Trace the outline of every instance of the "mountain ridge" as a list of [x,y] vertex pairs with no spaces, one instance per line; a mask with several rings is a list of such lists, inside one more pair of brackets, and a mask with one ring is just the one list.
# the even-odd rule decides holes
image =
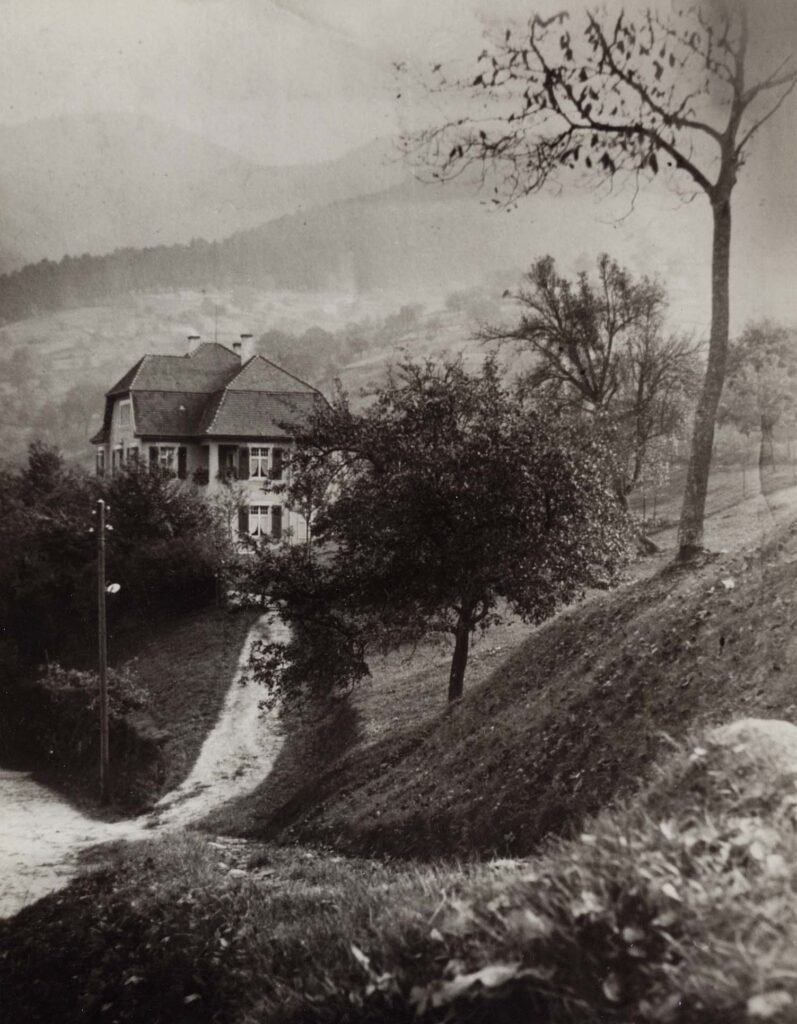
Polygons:
[[188,242],[196,236],[214,240],[289,213],[389,187],[407,177],[407,171],[390,158],[390,142],[377,139],[334,160],[312,164],[261,164],[192,132],[149,117],[126,114],[93,114],[41,119],[0,126],[0,145],[5,153],[0,175],[0,270],[19,269],[24,263],[86,253],[107,253],[119,248]]

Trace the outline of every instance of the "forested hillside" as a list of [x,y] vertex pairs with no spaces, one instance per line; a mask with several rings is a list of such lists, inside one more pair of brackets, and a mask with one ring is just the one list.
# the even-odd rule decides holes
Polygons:
[[[264,290],[331,291],[352,295],[376,291],[396,292],[416,287],[426,293],[432,280],[438,290],[476,280],[489,270],[513,265],[522,253],[507,252],[502,240],[503,221],[480,210],[472,195],[431,189],[413,182],[372,196],[344,201],[278,219],[218,241],[197,238],[188,243],[144,248],[121,248],[105,256],[66,256],[59,261],[43,260],[0,278],[0,320],[7,323],[57,310],[101,304],[112,297],[135,292],[175,289],[214,289],[243,286]],[[476,206],[476,225],[461,215]]]

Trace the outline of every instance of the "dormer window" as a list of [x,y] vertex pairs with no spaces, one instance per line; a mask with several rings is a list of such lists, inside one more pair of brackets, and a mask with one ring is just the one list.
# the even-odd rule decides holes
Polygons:
[[119,423],[120,427],[130,427],[132,420],[131,400],[127,399],[120,402],[119,409]]

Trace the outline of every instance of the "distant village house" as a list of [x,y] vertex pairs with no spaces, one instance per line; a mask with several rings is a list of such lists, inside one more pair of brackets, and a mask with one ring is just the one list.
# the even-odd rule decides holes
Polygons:
[[[189,480],[213,493],[235,481],[241,501],[235,533],[279,538],[287,534],[298,543],[307,540],[307,525],[303,516],[287,507],[285,494],[278,489],[285,483],[285,454],[294,443],[290,427],[305,423],[317,402],[324,400],[320,392],[262,356],[248,353],[252,336],[244,335],[229,348],[219,343],[197,343],[185,356],[145,355],[107,392],[103,426],[91,440],[96,447],[97,474],[113,474],[132,460],[168,468],[181,480]],[[194,335],[189,342],[200,342]]]

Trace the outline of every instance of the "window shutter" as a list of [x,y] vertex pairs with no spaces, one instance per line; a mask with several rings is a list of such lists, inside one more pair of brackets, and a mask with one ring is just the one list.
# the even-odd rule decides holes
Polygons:
[[273,506],[271,512],[271,533],[273,538],[278,539],[282,538],[282,510],[281,506]]
[[239,451],[238,480],[249,480],[249,450],[248,446],[240,446]]
[[238,510],[238,531],[239,535],[247,535],[249,532],[249,508],[242,506]]
[[185,480],[187,476],[187,448],[181,445],[178,449],[178,470],[177,474],[179,479]]
[[155,468],[158,464],[158,450],[157,446],[149,446],[149,464],[150,468]]
[[283,449],[278,447],[272,448],[272,459],[271,478],[278,481],[283,479]]

